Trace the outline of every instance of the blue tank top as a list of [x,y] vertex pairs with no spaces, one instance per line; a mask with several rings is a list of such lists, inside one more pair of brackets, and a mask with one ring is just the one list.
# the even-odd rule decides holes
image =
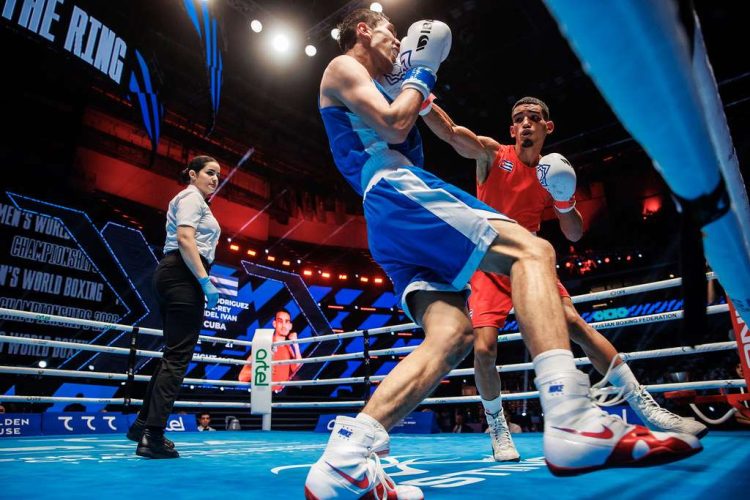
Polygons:
[[[362,177],[362,171],[365,164],[369,159],[386,150],[395,150],[402,154],[415,166],[422,168],[424,160],[421,137],[416,126],[412,128],[404,142],[399,144],[389,144],[378,136],[376,131],[345,106],[331,106],[323,108],[319,108],[328,137],[330,146],[336,166],[357,193],[363,195]],[[374,80],[376,86],[390,104],[393,100],[384,91],[380,84]]]

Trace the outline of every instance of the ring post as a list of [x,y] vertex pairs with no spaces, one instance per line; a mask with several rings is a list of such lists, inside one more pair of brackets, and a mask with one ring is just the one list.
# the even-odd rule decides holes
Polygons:
[[256,415],[262,415],[262,430],[267,431],[271,429],[272,370],[271,362],[273,355],[272,346],[274,329],[257,329],[252,340],[252,353],[251,402],[251,414]]

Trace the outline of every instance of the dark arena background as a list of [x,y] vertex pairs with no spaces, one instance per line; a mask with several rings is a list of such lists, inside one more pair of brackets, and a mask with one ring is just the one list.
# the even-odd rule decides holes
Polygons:
[[[328,419],[339,412],[353,415],[397,363],[425,337],[417,326],[382,333],[377,329],[410,323],[387,276],[370,255],[361,199],[335,168],[317,105],[319,82],[327,63],[340,52],[330,32],[347,12],[371,2],[314,0],[0,0],[2,67],[0,162],[0,299],[1,309],[109,323],[108,328],[0,314],[0,477],[3,498],[134,497],[159,491],[186,499],[219,492],[241,498],[284,498],[303,495],[304,476],[325,445]],[[562,152],[576,168],[578,209],[583,216],[585,235],[573,244],[564,238],[551,205],[546,208],[539,235],[554,244],[559,277],[572,295],[602,294],[576,305],[584,320],[596,324],[621,353],[640,353],[686,345],[682,313],[680,215],[667,186],[647,154],[622,125],[583,68],[542,0],[383,0],[382,8],[402,35],[415,19],[441,19],[450,25],[454,42],[434,90],[438,103],[459,124],[509,145],[510,107],[527,94],[545,100],[556,126],[542,152]],[[565,481],[551,477],[544,465],[541,441],[544,418],[537,397],[506,398],[505,411],[523,432],[516,439],[524,461],[503,467],[493,462],[469,354],[410,418],[423,437],[406,428],[393,441],[387,471],[398,481],[420,486],[428,498],[491,497],[536,498],[554,493],[563,498],[663,496],[667,476],[672,497],[739,497],[750,485],[742,466],[750,457],[748,418],[726,415],[731,406],[719,400],[698,406],[711,430],[700,456],[661,468],[598,473]],[[162,329],[151,278],[163,253],[167,203],[183,188],[176,176],[193,155],[216,157],[222,168],[222,183],[210,206],[223,231],[210,274],[222,293],[218,307],[205,313],[201,337],[168,428],[184,459],[177,466],[139,459],[125,436],[159,357],[135,356],[135,350],[162,351],[161,337],[110,327],[115,324]],[[750,60],[747,56],[747,10],[743,2],[694,1],[742,173],[750,155]],[[735,384],[697,389],[699,397],[744,392],[735,335],[720,282],[707,279],[708,311],[699,344],[724,343],[725,347],[696,355],[632,358],[632,370],[645,385],[727,380]],[[299,344],[303,358],[334,356],[326,361],[304,363],[273,400],[272,432],[262,431],[263,418],[250,412],[250,383],[237,381],[257,329],[270,327],[279,309],[287,309],[300,340],[359,330],[366,334]],[[424,142],[426,169],[470,193],[476,192],[474,162],[459,156],[418,121]],[[502,392],[523,394],[536,390],[530,367],[502,372]],[[523,342],[500,342],[498,366],[531,362]],[[687,401],[666,389],[653,392],[660,404],[679,415],[695,417]],[[217,432],[208,438],[195,432],[197,415],[207,411]],[[674,285],[608,296],[607,291],[668,280]],[[457,419],[463,419],[475,435],[452,435]],[[520,331],[512,315],[500,334]],[[602,377],[588,363],[579,367],[597,381]],[[85,350],[89,345],[108,346],[110,350]],[[308,383],[343,378],[338,384]],[[575,357],[586,355],[574,344]]]

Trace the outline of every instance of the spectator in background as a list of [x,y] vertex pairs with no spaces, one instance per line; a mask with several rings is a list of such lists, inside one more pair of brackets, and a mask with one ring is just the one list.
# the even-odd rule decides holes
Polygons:
[[[82,404],[78,402],[74,402],[64,407],[63,412],[86,412],[86,407]],[[75,397],[78,398],[84,398],[84,394],[78,392]]]
[[202,432],[203,431],[213,431],[217,430],[211,427],[210,428],[211,417],[209,413],[200,413],[198,420],[198,425],[197,430]]
[[[276,312],[272,323],[274,330],[273,343],[277,342],[297,339],[297,333],[292,331],[293,326],[290,314],[286,309],[281,309]],[[283,365],[274,365],[272,369],[272,382],[281,382],[290,380],[303,364],[285,364]],[[273,351],[273,361],[297,359],[302,359],[299,347],[297,344],[274,346]],[[252,365],[247,364],[243,367],[238,377],[239,381],[246,382],[250,382],[252,374]],[[283,390],[285,386],[279,385],[275,385],[272,390],[277,393]],[[249,355],[248,361],[252,360],[252,355]]]
[[465,422],[465,418],[463,413],[459,413],[457,412],[455,416],[455,424],[452,430],[453,433],[470,433],[474,432],[473,429],[468,426]]

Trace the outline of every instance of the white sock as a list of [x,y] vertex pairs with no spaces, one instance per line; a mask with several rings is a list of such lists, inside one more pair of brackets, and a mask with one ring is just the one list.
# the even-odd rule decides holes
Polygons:
[[364,413],[360,413],[356,415],[356,420],[363,422],[377,430],[381,430],[382,432],[386,432],[383,426],[377,420],[372,417]]
[[610,379],[613,385],[617,387],[625,387],[631,385],[637,387],[639,384],[637,380],[626,362],[623,362],[611,370],[610,375]]
[[561,349],[552,349],[538,354],[533,360],[534,367],[537,377],[541,378],[547,375],[556,374],[562,372],[568,372],[577,370],[571,350]]
[[494,415],[502,411],[502,398],[503,397],[499,396],[491,400],[481,399],[482,404],[486,414]]

